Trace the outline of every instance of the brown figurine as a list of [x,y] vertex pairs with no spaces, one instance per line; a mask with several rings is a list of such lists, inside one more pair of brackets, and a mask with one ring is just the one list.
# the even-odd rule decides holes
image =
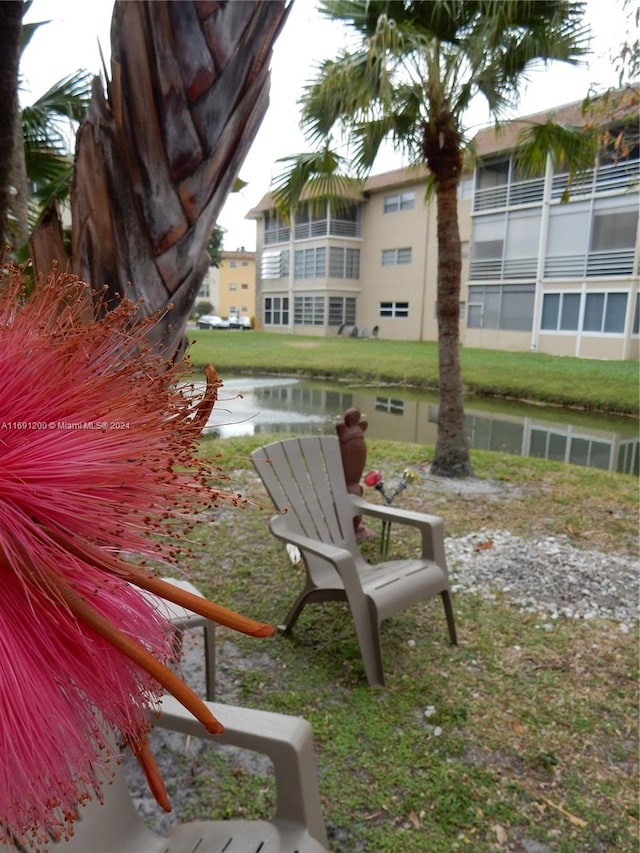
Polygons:
[[[361,418],[361,414],[359,410],[353,407],[345,411],[342,423],[336,425],[348,493],[362,497],[363,491],[360,481],[366,464],[367,448],[364,434],[368,425],[367,421]],[[366,538],[371,535],[369,530],[361,525],[361,516],[356,516],[354,520],[354,528],[358,539]]]

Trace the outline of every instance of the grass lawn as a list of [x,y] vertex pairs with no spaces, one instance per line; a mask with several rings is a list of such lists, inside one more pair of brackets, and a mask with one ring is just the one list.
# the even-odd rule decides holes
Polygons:
[[[291,638],[249,639],[219,630],[220,656],[239,688],[241,703],[307,717],[314,731],[323,808],[334,853],[448,853],[453,850],[585,853],[638,850],[638,631],[603,619],[580,620],[558,619],[549,631],[538,614],[524,613],[505,596],[493,598],[462,592],[453,599],[461,639],[458,647],[449,646],[439,599],[412,608],[386,622],[382,638],[387,686],[380,691],[368,688],[352,624],[342,603],[307,607]],[[506,486],[500,497],[439,492],[437,499],[416,483],[400,496],[398,504],[443,515],[447,535],[461,535],[487,527],[532,537],[565,536],[575,547],[637,557],[637,483],[631,477],[532,459],[472,451],[475,475]],[[250,499],[244,507],[221,506],[195,532],[190,567],[195,583],[212,598],[249,615],[276,622],[282,618],[301,583],[301,575],[266,528],[272,508],[247,458],[260,439],[238,438],[219,441],[204,438],[201,450],[230,478],[221,484]],[[244,816],[258,816],[273,800],[272,786],[261,776],[253,776],[211,754],[216,786],[195,784],[182,819],[228,815],[240,801],[246,805]],[[418,466],[432,455],[432,448],[369,440],[368,467],[401,471],[407,464]],[[415,542],[393,535],[392,556],[410,555]],[[233,339],[250,346],[258,336],[237,333]],[[362,352],[371,343],[354,341],[354,351]]]
[[[437,347],[436,343],[281,335],[258,331],[244,332],[212,330],[199,330],[190,334],[193,343],[190,349],[191,360],[198,369],[213,363],[221,376],[240,373],[280,373],[340,379],[356,377],[363,382],[389,383],[432,390],[437,388],[438,374]],[[606,361],[478,349],[461,348],[462,371],[466,393],[497,396],[584,408],[604,412],[637,415],[640,410],[638,387],[638,363],[631,361]]]

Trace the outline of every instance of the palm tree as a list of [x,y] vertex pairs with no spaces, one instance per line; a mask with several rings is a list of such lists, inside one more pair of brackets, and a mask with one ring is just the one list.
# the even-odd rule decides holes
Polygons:
[[23,7],[21,0],[11,0],[0,4],[0,257],[4,251],[7,228],[7,220],[12,198],[11,168],[18,109],[17,91],[18,85],[18,70],[20,54],[20,41]]
[[[11,194],[7,227],[7,238],[18,260],[27,261],[29,235],[54,202],[60,203],[67,200],[71,189],[73,166],[73,137],[80,121],[85,117],[90,99],[92,77],[87,71],[79,70],[54,84],[34,102],[20,110],[17,105],[17,120],[15,124],[13,150],[9,159]],[[22,23],[18,41],[20,58],[24,54],[35,32],[48,21]],[[32,6],[30,1],[19,4],[23,18]],[[18,88],[23,82],[16,76]]]
[[439,352],[439,411],[437,444],[431,472],[445,476],[466,476],[472,472],[464,420],[459,349],[459,309],[461,254],[457,210],[457,190],[462,171],[465,143],[465,114],[473,98],[483,96],[497,123],[517,101],[518,87],[535,63],[557,60],[575,63],[587,50],[587,30],[583,23],[585,3],[555,0],[321,0],[320,11],[332,19],[346,23],[358,41],[354,49],[345,49],[334,59],[325,61],[301,98],[301,124],[312,144],[323,150],[320,155],[306,154],[294,158],[275,184],[276,203],[281,210],[294,209],[307,179],[319,178],[318,163],[325,164],[324,175],[339,173],[344,161],[327,153],[348,138],[350,162],[357,176],[364,176],[372,167],[382,141],[390,139],[411,165],[428,166],[431,188],[436,194],[438,255],[437,309]]
[[86,115],[90,100],[92,76],[88,71],[80,70],[57,82],[33,103],[23,108],[21,116],[26,172],[30,190],[31,226],[35,225],[40,215],[54,201],[59,203],[67,200],[71,189],[73,169],[73,134]]

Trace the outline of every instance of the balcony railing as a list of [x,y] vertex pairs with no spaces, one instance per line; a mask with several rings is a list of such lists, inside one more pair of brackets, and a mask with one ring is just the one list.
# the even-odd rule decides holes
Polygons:
[[570,278],[595,277],[618,276],[631,275],[633,271],[634,249],[600,251],[592,251],[586,256],[582,254],[547,257],[545,261],[544,274],[546,278],[555,278],[559,279]]
[[265,229],[264,236],[264,244],[267,245],[289,242],[291,231],[289,227],[282,226],[281,227]]
[[[640,160],[636,159],[615,164],[610,163],[577,174],[569,185],[569,176],[567,172],[554,174],[552,178],[551,199],[560,200],[567,190],[571,196],[588,194],[631,190],[640,183]],[[538,178],[514,182],[496,187],[476,188],[474,196],[474,212],[504,208],[514,206],[535,204],[543,200],[544,192],[544,178]]]

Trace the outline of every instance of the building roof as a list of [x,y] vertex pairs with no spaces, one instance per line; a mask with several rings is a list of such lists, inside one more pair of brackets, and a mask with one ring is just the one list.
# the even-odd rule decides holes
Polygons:
[[221,259],[224,260],[236,259],[245,260],[255,260],[256,255],[255,251],[247,251],[242,247],[237,250],[223,250],[221,253]]
[[[427,168],[422,166],[398,169],[368,177],[364,182],[360,191],[354,193],[351,197],[355,200],[360,200],[371,192],[389,188],[395,188],[425,180],[428,174]],[[258,219],[265,211],[273,209],[275,205],[272,193],[268,192],[263,197],[245,216],[249,219]],[[306,195],[302,194],[303,201]]]
[[[475,151],[476,156],[485,156],[491,153],[515,149],[518,145],[520,135],[532,124],[541,124],[552,118],[556,123],[567,126],[587,126],[590,117],[584,111],[584,101],[577,101],[518,118],[508,122],[479,131],[474,139]],[[615,110],[615,118],[619,119],[630,115],[637,116],[638,110],[637,100],[632,97],[619,109]],[[619,90],[598,96],[595,101],[603,100],[611,95],[623,95],[627,91],[637,93],[636,86],[628,90]]]

